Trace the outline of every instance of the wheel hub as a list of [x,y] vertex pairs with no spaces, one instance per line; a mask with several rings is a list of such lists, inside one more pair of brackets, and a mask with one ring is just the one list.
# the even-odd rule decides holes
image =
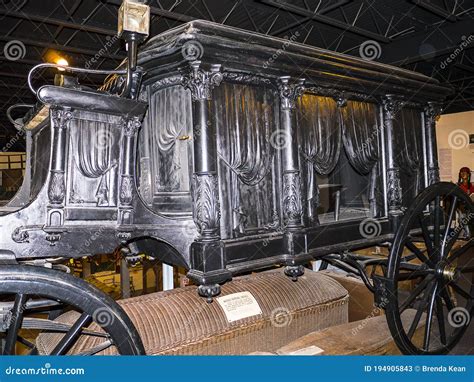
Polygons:
[[460,277],[460,273],[456,266],[450,265],[442,264],[437,267],[437,275],[445,280],[449,282],[457,281]]

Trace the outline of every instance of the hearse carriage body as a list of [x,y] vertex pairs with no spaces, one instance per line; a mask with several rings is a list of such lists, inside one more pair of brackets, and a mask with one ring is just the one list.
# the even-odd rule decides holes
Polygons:
[[[68,301],[71,294],[56,296],[44,273],[24,264],[55,264],[58,260],[111,252],[120,247],[125,258],[144,253],[168,264],[186,268],[188,277],[198,286],[199,294],[210,299],[220,293],[220,285],[243,273],[283,264],[286,274],[296,281],[310,261],[323,260],[348,271],[358,273],[386,310],[392,334],[399,330],[401,309],[396,294],[403,270],[424,273],[411,278],[440,273],[439,283],[446,283],[457,273],[441,261],[459,237],[466,234],[473,205],[455,186],[439,182],[435,129],[435,123],[450,89],[421,74],[296,43],[197,20],[154,37],[141,47],[129,97],[120,97],[126,81],[123,75],[110,76],[98,91],[76,85],[62,86],[43,85],[37,92],[39,105],[24,118],[24,128],[32,138],[29,159],[30,182],[18,210],[4,209],[0,218],[0,247],[4,266],[3,277],[13,274],[3,293],[18,293],[18,279],[31,277],[46,291],[45,298]],[[394,339],[405,353],[447,352],[463,333],[456,331],[440,348],[418,347],[400,335]],[[140,341],[129,319],[122,317],[123,327],[108,330],[113,335],[127,333],[130,347],[121,349],[124,353],[141,353]],[[356,255],[350,251],[377,245],[390,247],[390,257],[383,259]],[[371,277],[365,272],[368,265],[382,265],[383,274]],[[73,288],[80,282],[58,271],[51,271]],[[472,240],[466,237],[457,257],[472,251]],[[82,294],[99,296],[100,292],[89,286]],[[113,301],[106,300],[119,317],[122,313]],[[436,263],[430,258],[431,250],[441,253]],[[427,261],[419,270],[410,260]],[[472,298],[466,297],[466,309],[472,311]],[[89,304],[71,303],[86,312]],[[419,250],[416,244],[424,240],[427,250]],[[413,257],[402,257],[405,247],[411,251]],[[450,235],[457,221],[462,227]],[[13,310],[22,302],[16,298]]]

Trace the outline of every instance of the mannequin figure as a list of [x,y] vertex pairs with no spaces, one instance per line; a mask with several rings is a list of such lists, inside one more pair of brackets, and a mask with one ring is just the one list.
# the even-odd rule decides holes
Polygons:
[[469,195],[470,195],[474,194],[474,185],[472,184],[470,179],[471,175],[470,169],[468,167],[464,167],[460,169],[459,174],[458,184],[460,188]]

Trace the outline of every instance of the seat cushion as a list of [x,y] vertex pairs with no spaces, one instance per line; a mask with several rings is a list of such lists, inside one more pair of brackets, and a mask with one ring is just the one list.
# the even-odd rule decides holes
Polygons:
[[[147,354],[151,355],[168,354],[246,354],[256,351],[274,351],[293,340],[314,331],[348,322],[348,293],[337,281],[320,273],[309,271],[295,282],[286,276],[280,268],[237,278],[223,285],[220,297],[234,295],[227,298],[227,305],[219,303],[217,298],[211,304],[197,295],[195,286],[171,290],[118,301],[134,323],[143,341]],[[47,354],[61,338],[62,334],[44,333],[37,338],[37,345],[40,353]],[[71,350],[71,354],[83,352],[99,343],[100,339],[83,335],[81,339]],[[72,323],[78,316],[78,312],[68,312],[57,319],[62,322]],[[99,354],[115,354],[115,348],[111,347]],[[243,301],[240,292],[249,292]],[[240,308],[234,304],[234,300],[244,304]],[[227,306],[230,316],[226,315],[223,306]],[[252,295],[257,304],[251,304]]]

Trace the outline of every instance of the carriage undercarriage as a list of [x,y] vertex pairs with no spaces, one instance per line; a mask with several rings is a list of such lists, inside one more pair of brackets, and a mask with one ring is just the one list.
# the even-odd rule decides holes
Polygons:
[[[327,57],[321,68],[308,71],[306,83],[291,66],[292,58],[315,63],[314,52],[296,44],[281,58],[278,68],[263,74],[254,62],[264,63],[266,49],[279,47],[279,40],[255,36],[258,46],[248,43],[246,34],[235,29],[198,22],[171,31],[165,38],[152,40],[139,56],[140,70],[134,73],[130,98],[118,97],[125,84],[122,76],[115,76],[98,92],[76,87],[43,86],[36,92],[42,106],[24,119],[24,127],[32,140],[31,177],[24,199],[12,201],[0,215],[0,325],[2,354],[15,354],[18,342],[27,348],[29,354],[38,354],[37,345],[21,334],[26,329],[41,333],[65,333],[52,348],[51,355],[67,354],[84,336],[101,338],[100,343],[80,354],[92,355],[114,346],[119,354],[144,354],[145,350],[137,330],[117,302],[84,281],[66,273],[62,261],[117,250],[132,263],[143,253],[164,263],[185,268],[201,296],[211,302],[220,292],[220,285],[241,274],[284,266],[286,275],[296,282],[312,260],[358,275],[373,294],[378,307],[384,309],[391,333],[399,349],[406,354],[444,354],[459,342],[473,315],[473,202],[456,185],[440,182],[436,159],[435,122],[441,95],[448,90],[426,77],[403,71],[388,75],[387,67],[354,60],[344,69],[354,77],[332,86],[341,64],[339,56]],[[200,60],[182,60],[182,47],[190,42],[206,49]],[[357,250],[376,246],[387,249],[385,255],[361,255]],[[403,326],[401,317],[408,308],[416,312],[408,328]],[[423,342],[416,344],[413,335],[420,322],[424,322]],[[236,58],[226,44],[237,47],[242,57],[253,57],[247,64]],[[72,324],[57,319],[73,310],[77,315]],[[327,207],[321,212],[324,188],[332,190]],[[387,84],[371,83],[363,71],[371,71],[370,77],[389,80]],[[408,96],[422,85],[417,103]],[[269,144],[277,135],[284,143]],[[219,56],[226,66],[212,61]],[[363,77],[364,95],[358,90]],[[459,314],[467,318],[458,326]],[[407,147],[398,153],[400,141]]]

